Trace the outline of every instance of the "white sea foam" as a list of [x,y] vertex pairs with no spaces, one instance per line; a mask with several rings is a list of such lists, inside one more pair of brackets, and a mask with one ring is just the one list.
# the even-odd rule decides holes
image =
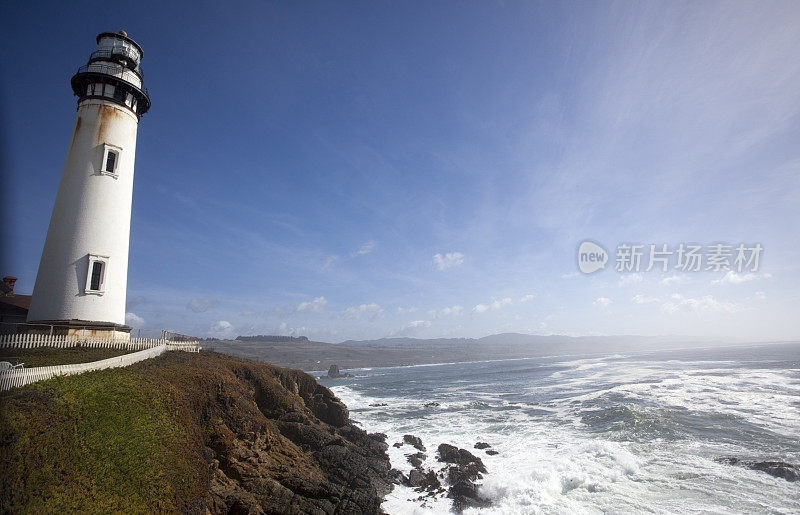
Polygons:
[[[366,430],[387,433],[391,465],[407,474],[411,469],[406,456],[417,451],[410,446],[393,447],[407,432],[421,437],[428,450],[423,468],[440,468],[435,455],[438,443],[448,443],[470,450],[482,458],[488,469],[479,492],[492,500],[492,508],[466,511],[483,513],[718,512],[800,512],[800,486],[761,472],[714,462],[713,457],[764,455],[767,459],[774,443],[766,435],[760,449],[746,440],[703,438],[688,436],[669,438],[656,433],[650,438],[632,438],[613,430],[600,431],[583,418],[588,413],[613,416],[609,408],[616,406],[631,413],[631,431],[638,431],[641,423],[665,424],[665,430],[690,431],[673,419],[678,416],[708,417],[709,430],[724,431],[712,426],[730,421],[767,435],[794,437],[800,433],[800,379],[797,369],[744,368],[731,361],[697,362],[675,360],[657,363],[644,360],[619,362],[594,358],[550,363],[570,368],[550,374],[519,391],[506,392],[490,381],[472,381],[434,385],[413,395],[404,390],[391,397],[385,389],[361,387],[358,383],[332,387]],[[420,493],[398,485],[382,504],[387,513],[450,513],[451,503],[446,497],[419,501]],[[499,454],[492,457],[472,448],[477,441],[487,441]],[[797,445],[776,457],[795,462],[800,461]],[[417,377],[408,377],[415,389],[424,383]],[[424,408],[434,397],[439,406]],[[372,398],[366,391],[381,395]]]

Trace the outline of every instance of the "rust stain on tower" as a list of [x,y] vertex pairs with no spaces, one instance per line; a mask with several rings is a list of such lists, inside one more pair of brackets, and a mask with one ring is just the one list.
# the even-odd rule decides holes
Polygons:
[[106,132],[112,125],[115,120],[125,116],[115,107],[107,105],[100,105],[99,121],[100,119],[98,135],[98,141],[102,142],[108,139],[108,135]]

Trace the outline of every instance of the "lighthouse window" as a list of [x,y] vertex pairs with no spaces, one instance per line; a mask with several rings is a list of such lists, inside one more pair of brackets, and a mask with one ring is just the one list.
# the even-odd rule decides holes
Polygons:
[[110,175],[116,178],[118,175],[121,152],[121,148],[107,144],[103,144],[102,149],[102,160],[99,165],[99,174],[106,175]]
[[103,256],[93,255],[89,254],[89,263],[85,293],[100,294],[104,293],[105,275],[108,257]]
[[97,261],[93,262],[93,263],[90,281],[90,290],[100,290],[101,285],[102,271],[103,266],[102,262]]
[[117,153],[113,151],[108,151],[105,166],[105,171],[113,173],[115,170],[117,157]]
[[124,90],[117,88],[114,93],[114,99],[120,102],[124,102],[125,97],[126,93]]

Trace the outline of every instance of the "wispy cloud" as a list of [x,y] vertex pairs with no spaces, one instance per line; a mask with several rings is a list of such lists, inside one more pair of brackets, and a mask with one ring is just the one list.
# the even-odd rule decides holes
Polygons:
[[335,262],[339,260],[339,256],[337,255],[330,255],[326,257],[325,258],[323,262],[322,267],[322,268],[326,270],[330,268]]
[[525,295],[519,299],[519,303],[525,303],[535,298],[535,295],[531,294],[527,294]]
[[640,294],[637,294],[632,298],[632,302],[639,304],[644,304],[660,302],[662,300],[656,297],[651,297]]
[[698,313],[711,312],[720,312],[733,313],[742,309],[734,303],[720,301],[710,295],[693,298],[688,298],[678,294],[673,294],[670,298],[671,300],[662,305],[662,311],[666,313],[676,313],[682,311],[686,311]]
[[438,270],[445,270],[462,264],[465,256],[459,252],[450,252],[443,255],[438,253],[433,256],[433,261]]
[[143,318],[132,312],[127,312],[125,316],[125,320],[127,325],[129,325],[133,327],[140,328],[145,325],[145,321]]
[[311,301],[306,301],[299,304],[296,309],[297,312],[304,312],[323,313],[328,302],[323,295],[315,298]]
[[593,302],[593,306],[601,308],[606,308],[612,304],[613,302],[610,298],[604,297],[599,297]]
[[374,240],[370,240],[363,244],[359,249],[352,253],[351,252],[351,257],[363,256],[372,252],[376,246],[376,242]]
[[729,270],[721,279],[712,280],[712,284],[738,284],[748,282],[762,278],[768,279],[772,277],[772,275],[768,273],[761,274],[749,273],[740,274]]
[[621,275],[618,281],[618,286],[624,286],[641,283],[643,280],[643,275],[640,273],[626,273]]
[[444,317],[461,315],[463,311],[463,306],[457,305],[450,307],[445,307],[440,310],[430,310],[427,312],[427,316],[432,319],[442,318]]
[[506,306],[512,305],[512,298],[504,298],[499,300],[496,300],[488,304],[478,304],[472,308],[472,314],[481,314],[490,311],[494,311],[499,310]]
[[400,328],[389,332],[388,336],[392,337],[403,336],[411,336],[417,334],[421,330],[427,328],[431,326],[431,322],[427,320],[414,320],[404,325]]
[[365,319],[374,320],[384,312],[381,306],[376,303],[371,303],[367,304],[362,304],[358,306],[352,306],[345,309],[340,315],[341,318],[347,320],[356,320]]
[[665,286],[670,286],[680,284],[685,282],[685,278],[681,276],[677,275],[673,275],[668,277],[664,278],[659,281],[659,284]]
[[147,301],[146,297],[139,295],[127,299],[126,306],[129,310],[135,307],[146,303]]
[[196,313],[201,313],[206,312],[210,308],[218,304],[218,302],[216,299],[204,298],[195,298],[190,299],[186,307],[190,310]]

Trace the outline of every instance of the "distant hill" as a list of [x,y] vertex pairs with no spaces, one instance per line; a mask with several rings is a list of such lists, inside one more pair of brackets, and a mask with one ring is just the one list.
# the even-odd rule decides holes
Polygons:
[[309,340],[306,336],[293,337],[295,336],[267,335],[255,335],[253,336],[237,336],[236,339],[238,341],[275,341],[288,342],[299,341],[301,342]]
[[366,367],[398,366],[451,362],[462,362],[579,354],[606,354],[721,344],[721,342],[700,342],[680,337],[602,336],[533,335],[514,333],[504,333],[477,338],[441,338],[437,339],[391,338],[358,341],[350,340],[337,344],[298,339],[287,341],[249,337],[245,340],[212,342],[209,346],[218,351],[310,371],[325,371],[334,363],[343,369]]

